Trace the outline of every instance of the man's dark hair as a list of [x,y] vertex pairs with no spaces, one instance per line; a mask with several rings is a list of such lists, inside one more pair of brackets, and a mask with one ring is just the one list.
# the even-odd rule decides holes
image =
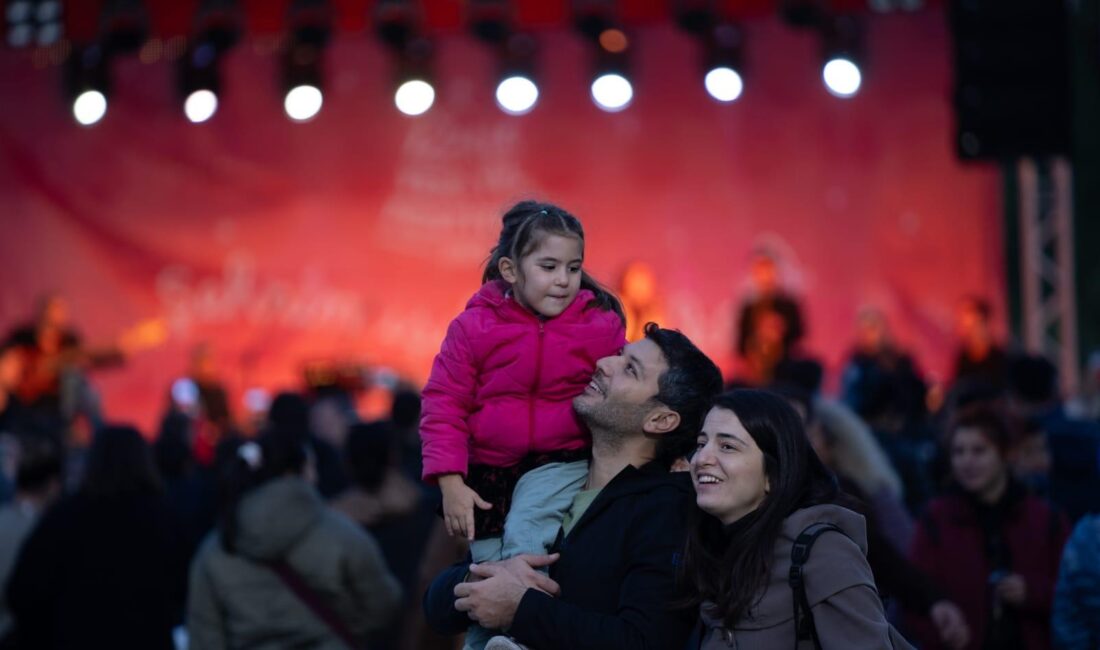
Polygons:
[[680,423],[676,429],[663,435],[659,440],[656,451],[656,460],[669,468],[677,458],[686,456],[692,449],[711,401],[722,389],[722,378],[718,367],[684,335],[676,330],[664,329],[652,322],[645,325],[645,337],[658,345],[668,365],[668,369],[658,378],[658,392],[655,399],[680,415]]
[[38,493],[48,487],[53,480],[61,481],[63,468],[63,455],[59,445],[51,439],[41,436],[27,436],[20,440],[19,459],[16,472],[16,487],[19,492]]

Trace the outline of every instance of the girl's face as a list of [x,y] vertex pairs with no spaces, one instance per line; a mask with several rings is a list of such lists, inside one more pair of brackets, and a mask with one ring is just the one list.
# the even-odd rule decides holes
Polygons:
[[950,449],[952,476],[965,491],[978,496],[992,495],[1007,477],[1007,469],[1005,460],[995,446],[980,429],[972,427],[962,427],[956,431],[951,440]]
[[769,489],[769,484],[765,470],[764,455],[752,437],[732,411],[716,407],[709,411],[697,440],[697,447],[691,461],[691,474],[697,495],[697,505],[704,511],[719,519],[725,525],[731,524],[757,509],[763,501]]
[[522,257],[517,268],[510,258],[501,259],[501,275],[512,287],[516,300],[526,308],[546,318],[552,318],[561,314],[574,300],[580,288],[583,253],[583,246],[577,238],[548,233],[534,250]]

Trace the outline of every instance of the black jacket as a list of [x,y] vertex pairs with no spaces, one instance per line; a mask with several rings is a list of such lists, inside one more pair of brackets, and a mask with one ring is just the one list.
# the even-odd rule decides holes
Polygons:
[[[687,473],[673,474],[653,462],[640,469],[628,466],[603,489],[567,536],[560,535],[553,551],[561,551],[561,558],[550,568],[550,576],[562,586],[559,599],[530,588],[522,598],[508,633],[519,641],[539,650],[574,649],[656,649],[684,648],[695,619],[694,612],[676,612],[669,608],[674,596],[675,567],[687,533],[688,513],[694,506],[694,493]],[[467,564],[455,565],[438,576],[425,595],[425,612],[430,625],[443,634],[453,634],[465,630],[471,620],[453,608],[453,588],[466,577]]]

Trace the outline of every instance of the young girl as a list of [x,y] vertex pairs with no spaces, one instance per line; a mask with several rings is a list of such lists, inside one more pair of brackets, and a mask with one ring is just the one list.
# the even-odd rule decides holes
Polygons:
[[[439,483],[443,494],[443,514],[448,534],[469,538],[474,562],[497,560],[523,553],[544,553],[555,540],[563,514],[586,479],[590,436],[573,412],[572,401],[591,380],[597,359],[617,353],[625,343],[624,319],[618,300],[583,272],[584,234],[579,220],[564,210],[551,204],[523,201],[504,214],[502,232],[485,268],[482,287],[450,325],[424,391],[421,427],[425,480]],[[481,648],[490,635],[475,625],[467,636],[467,648]]]

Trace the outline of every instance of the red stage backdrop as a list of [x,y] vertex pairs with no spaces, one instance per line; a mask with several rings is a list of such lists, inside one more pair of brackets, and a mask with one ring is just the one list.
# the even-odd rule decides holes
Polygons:
[[766,241],[784,250],[787,279],[804,298],[809,324],[808,346],[835,369],[845,355],[858,306],[870,302],[885,308],[902,343],[913,347],[927,370],[943,376],[950,350],[953,303],[963,292],[1002,294],[998,184],[992,169],[961,166],[952,155],[946,27],[941,13],[872,18],[863,92],[848,102],[827,95],[819,79],[818,38],[765,19],[747,23],[748,70],[745,95],[733,105],[718,105],[702,91],[695,43],[669,25],[638,28],[635,34],[635,104],[620,114],[601,113],[588,98],[589,51],[568,31],[542,31],[541,104],[519,119],[501,114],[492,101],[494,59],[468,37],[452,36],[440,42],[437,106],[420,118],[404,118],[391,106],[391,61],[368,36],[341,36],[329,47],[326,105],[315,122],[294,125],[282,115],[277,56],[268,41],[254,39],[233,50],[223,69],[224,91],[218,114],[204,126],[186,123],[173,89],[173,65],[159,56],[118,62],[109,114],[94,129],[75,126],[60,93],[60,67],[36,68],[29,54],[0,53],[0,199],[2,203],[0,327],[28,318],[36,294],[53,289],[70,297],[76,322],[88,341],[107,340],[142,318],[163,317],[171,326],[168,342],[96,377],[109,416],[150,426],[195,343],[210,341],[233,389],[294,386],[304,361],[348,357],[391,367],[418,382],[424,380],[446,325],[475,289],[503,210],[518,198],[537,197],[560,203],[582,218],[588,233],[587,266],[610,285],[631,260],[647,261],[657,273],[668,326],[680,328],[728,368],[734,319],[751,248]]

